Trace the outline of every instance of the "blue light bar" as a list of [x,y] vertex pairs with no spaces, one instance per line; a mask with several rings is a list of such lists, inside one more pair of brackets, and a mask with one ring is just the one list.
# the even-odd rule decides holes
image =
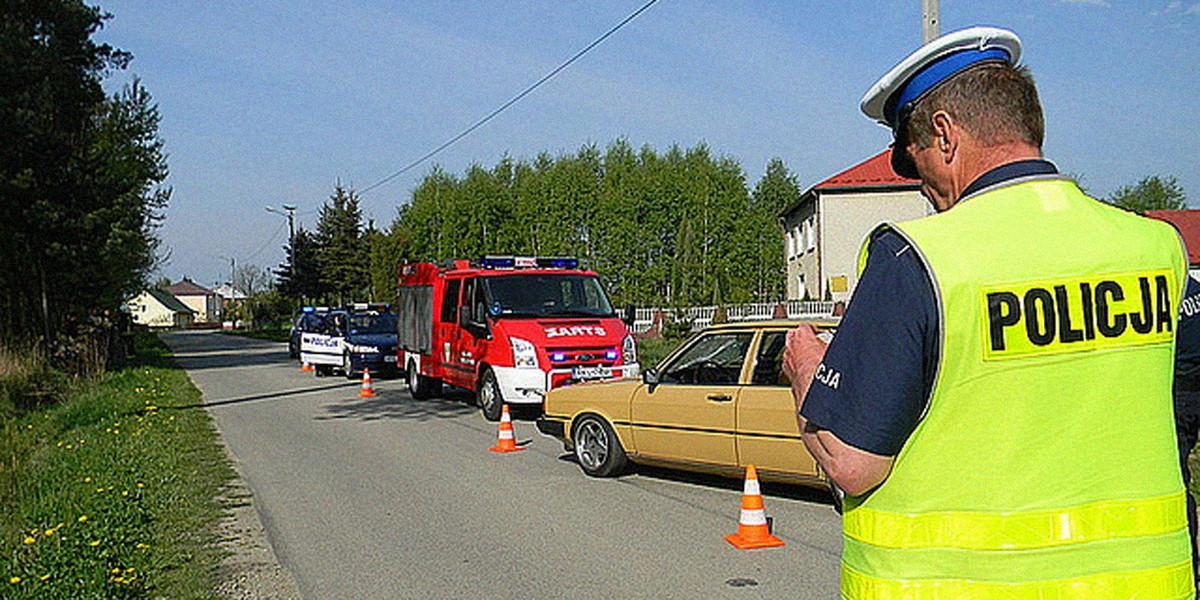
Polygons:
[[577,258],[565,257],[549,257],[545,258],[538,258],[537,261],[538,266],[545,268],[576,269],[579,265],[579,261]]
[[618,357],[618,350],[607,350],[605,354],[606,359],[611,360],[616,360]]
[[481,261],[481,265],[485,268],[514,268],[516,263],[515,257],[509,256],[485,256]]
[[302,307],[302,312],[307,313],[311,313],[315,312],[315,307],[311,306],[306,306]]

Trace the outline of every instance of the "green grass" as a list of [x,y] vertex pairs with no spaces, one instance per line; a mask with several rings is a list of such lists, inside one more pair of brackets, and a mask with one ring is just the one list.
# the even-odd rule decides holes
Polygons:
[[[234,475],[205,410],[197,408],[201,396],[156,337],[139,337],[139,356],[125,369],[105,375],[97,381],[58,382],[57,402],[29,403],[18,390],[0,389],[0,428],[5,440],[0,447],[3,470],[0,491],[0,597],[13,599],[98,598],[210,598],[217,583],[217,566],[222,556],[215,544],[214,526],[225,511],[216,499]],[[0,371],[0,380],[12,380],[16,375]]]

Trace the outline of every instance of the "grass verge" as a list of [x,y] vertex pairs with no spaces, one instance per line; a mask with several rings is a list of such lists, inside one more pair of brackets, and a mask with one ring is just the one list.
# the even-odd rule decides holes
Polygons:
[[[217,499],[234,475],[206,411],[199,409],[200,394],[157,338],[147,334],[138,339],[139,354],[130,366],[92,381],[66,382],[57,391],[58,401],[31,404],[0,386],[0,461],[0,511],[0,596],[7,599],[106,598],[210,598],[217,583],[217,566],[222,556],[216,545],[215,526],[225,511]],[[0,372],[0,380],[12,378]]]

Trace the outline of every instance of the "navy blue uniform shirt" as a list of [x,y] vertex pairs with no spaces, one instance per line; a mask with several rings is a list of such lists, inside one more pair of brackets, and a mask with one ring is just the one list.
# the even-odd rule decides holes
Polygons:
[[[813,381],[800,414],[821,429],[827,429],[848,445],[879,455],[895,456],[914,430],[928,404],[937,364],[939,320],[932,283],[915,251],[899,234],[886,230],[871,238],[869,258],[846,312],[823,360],[823,376]],[[986,172],[964,190],[963,197],[1019,177],[1058,173],[1053,164],[1043,160],[1026,160],[1007,164]]]

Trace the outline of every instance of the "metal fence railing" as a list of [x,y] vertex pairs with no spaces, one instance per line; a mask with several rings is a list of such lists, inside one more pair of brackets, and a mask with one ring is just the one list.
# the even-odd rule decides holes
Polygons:
[[[636,308],[635,319],[632,329],[633,333],[645,333],[653,327],[657,315],[661,313],[663,322],[684,322],[690,324],[690,331],[697,331],[711,325],[717,310],[718,306],[704,306],[680,308]],[[724,306],[727,319],[731,322],[743,321],[768,320],[775,317],[779,303],[755,303]],[[833,314],[835,303],[830,301],[810,301],[790,300],[782,303],[786,312],[787,318],[809,318],[828,317]]]

